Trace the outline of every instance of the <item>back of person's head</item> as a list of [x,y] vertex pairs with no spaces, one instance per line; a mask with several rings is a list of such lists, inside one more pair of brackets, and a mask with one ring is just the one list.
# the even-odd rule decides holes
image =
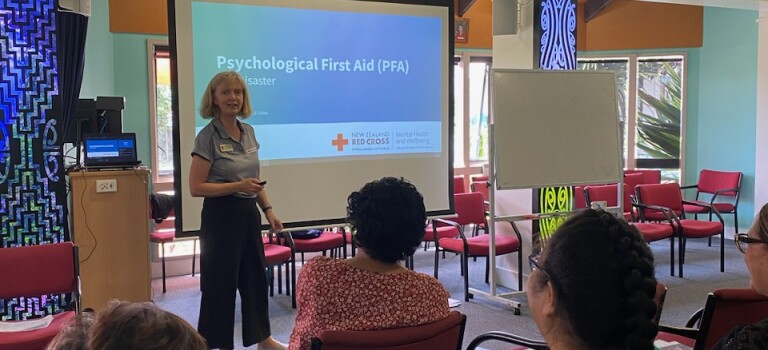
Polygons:
[[112,301],[107,307],[98,312],[95,323],[91,327],[88,344],[88,350],[188,350],[207,349],[206,342],[191,325],[179,317],[150,303],[133,303]]
[[547,243],[540,262],[541,267],[550,277],[556,293],[556,314],[589,349],[653,349],[653,340],[657,332],[657,326],[651,321],[657,309],[654,300],[656,283],[652,253],[639,232],[624,221],[605,211],[588,209],[566,220],[556,231]]
[[387,177],[367,183],[361,190],[348,195],[347,218],[355,233],[355,239],[359,246],[363,248],[368,255],[377,260],[390,263],[394,263],[413,254],[423,238],[426,224],[426,213],[423,197],[413,185],[403,178]]
[[79,315],[71,319],[51,341],[47,346],[45,350],[87,350],[88,333],[94,322],[94,318],[91,312],[84,312]]
[[756,219],[755,229],[757,229],[757,233],[761,239],[768,241],[768,202],[764,205],[763,205]]

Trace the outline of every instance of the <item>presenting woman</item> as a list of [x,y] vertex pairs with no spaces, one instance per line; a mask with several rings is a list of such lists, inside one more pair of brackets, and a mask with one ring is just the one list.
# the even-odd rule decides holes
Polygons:
[[260,179],[259,147],[253,127],[237,119],[250,117],[252,111],[245,82],[239,74],[230,71],[219,73],[211,79],[201,99],[200,114],[204,118],[213,120],[197,134],[192,154],[189,182],[191,196],[204,197],[201,219],[201,286],[202,294],[198,330],[211,348],[233,349],[236,291],[240,292],[242,308],[242,325],[243,343],[245,347],[258,343],[258,350],[285,349],[284,345],[271,338],[268,310],[268,284],[265,272],[263,244],[261,238],[261,210],[273,231],[282,231],[282,223],[273,210],[265,189],[266,182]]

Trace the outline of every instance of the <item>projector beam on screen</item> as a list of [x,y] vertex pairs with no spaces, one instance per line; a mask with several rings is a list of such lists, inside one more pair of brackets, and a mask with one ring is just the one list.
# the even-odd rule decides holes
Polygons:
[[232,70],[243,76],[250,94],[253,114],[241,121],[253,125],[260,147],[261,179],[270,181],[266,188],[275,211],[288,228],[340,224],[345,221],[347,196],[369,181],[386,176],[404,177],[413,183],[425,197],[425,204],[430,215],[452,214],[452,106],[453,0],[388,1],[300,0],[169,0],[169,15],[174,97],[174,141],[178,151],[174,171],[177,199],[177,220],[182,231],[191,236],[199,230],[202,199],[190,196],[188,181],[192,147],[196,135],[209,121],[198,114],[200,100],[209,80],[218,72]]

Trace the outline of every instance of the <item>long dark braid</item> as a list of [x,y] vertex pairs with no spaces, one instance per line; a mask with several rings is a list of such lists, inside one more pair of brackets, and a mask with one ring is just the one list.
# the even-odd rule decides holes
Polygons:
[[657,309],[654,300],[656,281],[654,274],[653,256],[647,244],[637,230],[608,212],[589,209],[570,218],[558,229],[549,242],[542,260],[542,267],[551,275],[558,294],[558,304],[577,336],[593,349],[653,349],[653,340],[657,332],[657,326],[651,321]]

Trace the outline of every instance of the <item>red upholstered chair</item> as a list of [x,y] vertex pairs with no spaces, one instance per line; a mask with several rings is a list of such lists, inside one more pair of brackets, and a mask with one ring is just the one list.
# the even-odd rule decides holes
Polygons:
[[487,175],[479,174],[475,174],[470,176],[470,181],[473,182],[488,182],[489,178],[489,176]]
[[465,177],[462,175],[457,175],[453,177],[454,193],[465,193],[468,191],[466,190]]
[[296,299],[295,295],[296,275],[294,244],[292,237],[286,232],[280,232],[273,237],[271,234],[263,237],[265,262],[270,276],[270,296],[274,296],[274,268],[278,267],[277,275],[278,293],[282,293],[282,266],[284,265],[286,272],[286,294],[292,296],[292,307],[296,309]]
[[585,188],[582,186],[573,186],[573,209],[584,209],[588,207],[588,201],[585,196]]
[[[162,265],[162,271],[163,293],[166,293],[166,273],[165,244],[166,243],[175,241],[175,218],[173,209],[168,217],[159,222],[154,223],[153,229],[150,233],[150,242],[160,244],[160,253]],[[194,262],[194,255],[193,260]]]
[[539,350],[549,350],[548,346],[544,341],[531,339],[505,332],[497,331],[491,331],[482,334],[473,339],[468,346],[466,350],[474,350],[481,349],[480,344],[492,341],[502,342],[508,344],[516,345],[517,346],[510,349],[514,350],[526,350],[530,349]]
[[[13,349],[36,350],[43,350],[65,325],[79,313],[80,303],[77,248],[70,242],[21,247],[0,248],[0,265],[4,269],[0,276],[0,299],[8,300],[19,297],[37,297],[54,294],[68,294],[72,296],[73,304],[71,310],[53,315],[53,321],[46,327],[34,330],[4,333],[0,334],[0,349],[9,350]],[[10,323],[16,321],[1,321]]]
[[[674,327],[661,325],[658,338],[669,341],[674,340],[689,346],[696,350],[712,349],[715,344],[735,327],[739,325],[745,325],[762,321],[768,314],[768,297],[762,295],[751,289],[719,289],[708,295],[706,303],[701,313],[694,314],[685,327]],[[698,329],[693,328],[697,322],[699,325]]]
[[[700,171],[698,182],[696,185],[682,186],[681,189],[696,189],[696,194],[694,202],[699,205],[684,204],[684,210],[686,214],[694,214],[695,218],[697,214],[709,214],[709,220],[712,221],[712,214],[708,207],[715,207],[720,214],[732,214],[734,217],[734,228],[738,232],[737,208],[739,201],[740,189],[742,178],[742,172],[729,172],[704,169]],[[703,194],[707,197],[708,201],[700,200],[705,198],[700,195]],[[700,205],[705,203],[707,206]]]
[[[675,228],[671,219],[666,219],[661,222],[633,222],[634,215],[632,211],[633,203],[629,187],[626,183],[623,195],[623,201],[622,206],[625,218],[632,225],[636,227],[643,236],[646,242],[652,242],[665,239],[669,239],[670,243],[670,274],[674,276],[674,242]],[[584,194],[588,203],[595,201],[605,201],[607,206],[612,207],[618,206],[617,201],[617,185],[592,186],[585,187]]]
[[642,174],[644,178],[642,184],[657,184],[661,183],[661,170],[655,169],[625,169],[623,174]]
[[[301,261],[304,262],[304,253],[315,252],[322,252],[324,256],[328,250],[332,251],[341,250],[344,259],[347,258],[346,250],[347,238],[347,234],[338,234],[337,232],[329,230],[323,230],[319,237],[306,239],[297,239],[295,236],[293,240],[294,246],[294,253],[301,253]],[[338,229],[342,232],[346,231],[343,227]],[[335,255],[333,251],[331,255]]]
[[422,325],[398,328],[362,331],[342,330],[329,330],[323,331],[316,337],[312,339],[311,350],[420,350],[429,349],[452,350],[460,350],[462,346],[466,316],[457,311],[451,311],[445,319],[431,323]]
[[489,195],[490,197],[490,188],[489,190],[490,185],[486,176],[486,180],[472,180],[470,184],[470,188],[471,192],[477,192],[482,194],[484,201],[488,202],[490,200]]
[[[722,217],[715,207],[710,210],[718,217],[719,221],[705,221],[685,219],[683,208],[684,203],[678,183],[665,183],[663,184],[644,184],[636,186],[636,194],[638,203],[641,207],[639,211],[642,217],[648,220],[659,221],[672,219],[678,240],[679,254],[678,263],[679,276],[683,278],[683,267],[685,260],[685,241],[690,238],[706,238],[720,234],[720,271],[724,273],[724,225]],[[690,204],[696,204],[691,202],[684,202]]]
[[[433,235],[438,236],[437,225],[448,225],[454,228],[454,232],[459,236],[438,239],[436,243],[434,277],[438,278],[439,262],[439,251],[453,252],[461,255],[461,270],[464,277],[465,301],[470,301],[468,274],[468,257],[488,257],[490,253],[490,236],[486,234],[481,234],[467,238],[463,229],[469,225],[475,230],[479,230],[479,227],[485,227],[487,232],[486,215],[482,195],[478,193],[454,194],[455,208],[457,216],[453,220],[433,219]],[[496,235],[495,240],[496,256],[518,252],[518,271],[522,271],[521,236],[513,222],[513,227],[516,237]],[[519,287],[522,291],[522,272],[519,276]],[[488,264],[486,260],[486,283],[488,280]]]

